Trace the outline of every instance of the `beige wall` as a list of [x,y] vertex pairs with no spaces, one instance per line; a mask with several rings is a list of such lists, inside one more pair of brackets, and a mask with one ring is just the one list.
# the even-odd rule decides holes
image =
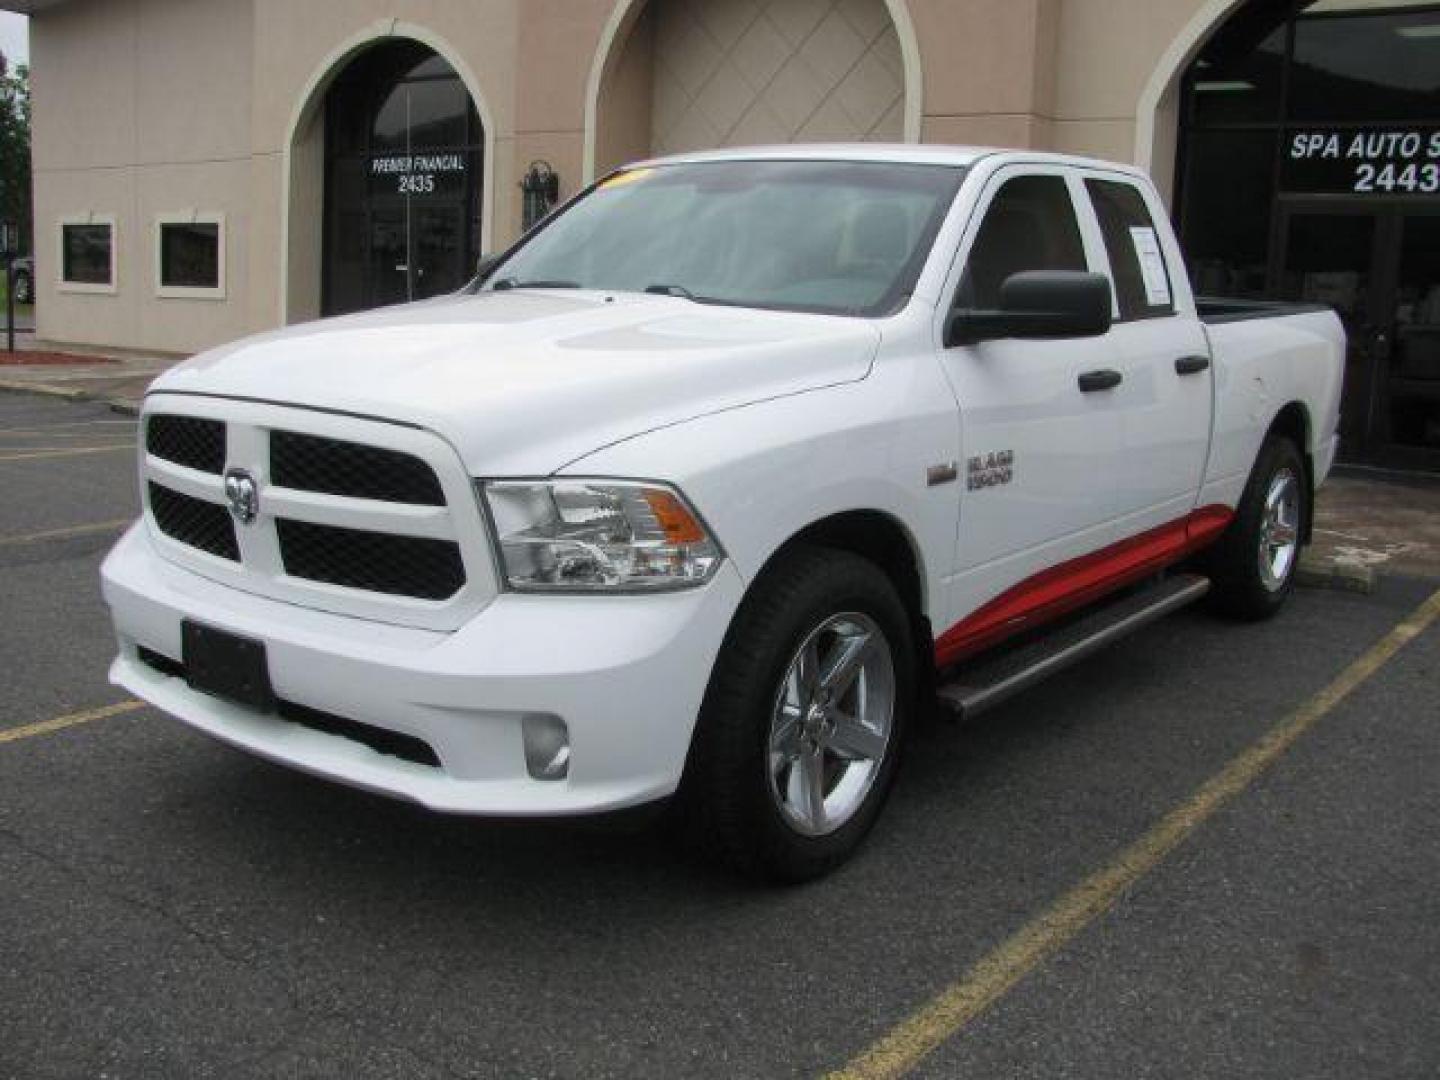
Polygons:
[[[519,177],[534,158],[556,166],[566,197],[584,183],[587,137],[600,168],[653,151],[717,143],[819,138],[901,138],[911,122],[924,140],[1053,148],[1130,161],[1136,154],[1136,112],[1148,92],[1159,107],[1154,171],[1165,188],[1173,158],[1173,98],[1156,95],[1155,68],[1179,40],[1194,46],[1196,16],[1223,14],[1228,0],[649,0],[367,0],[67,0],[32,18],[39,334],[49,340],[187,352],[318,310],[322,176],[317,105],[348,54],[389,33],[414,34],[448,55],[472,89],[490,140],[483,217],[490,249],[505,245],[520,231]],[[176,300],[155,297],[154,215],[189,210],[226,214],[226,299]],[[114,214],[118,224],[119,280],[115,294],[69,294],[56,289],[56,223],[63,214]]]

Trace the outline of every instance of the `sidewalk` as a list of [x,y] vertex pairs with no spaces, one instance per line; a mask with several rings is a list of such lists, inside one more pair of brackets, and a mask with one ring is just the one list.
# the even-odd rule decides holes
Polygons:
[[[91,351],[67,345],[62,351],[82,359],[80,363],[60,365],[51,363],[29,365],[24,363],[0,365],[0,391],[36,393],[78,400],[95,400],[107,403],[120,412],[134,414],[145,389],[157,375],[179,361],[178,357],[119,355],[95,351],[93,364],[82,361]],[[16,356],[23,359],[25,352],[49,352],[45,344],[36,342],[33,334],[17,332]],[[4,339],[0,336],[0,355],[10,356],[3,352]]]

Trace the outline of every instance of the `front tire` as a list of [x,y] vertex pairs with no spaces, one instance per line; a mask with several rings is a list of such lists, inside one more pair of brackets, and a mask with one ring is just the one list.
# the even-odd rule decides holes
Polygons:
[[910,618],[892,583],[876,565],[847,551],[806,547],[784,555],[755,585],[727,634],[701,709],[679,802],[691,835],[721,861],[746,875],[797,883],[823,875],[848,858],[875,823],[892,784],[915,697],[915,660]]
[[1304,530],[1310,511],[1310,491],[1301,451],[1288,439],[1271,435],[1262,446],[1235,517],[1209,556],[1208,566],[1212,579],[1212,600],[1217,609],[1230,616],[1250,621],[1268,618],[1277,613],[1293,590],[1300,557]]

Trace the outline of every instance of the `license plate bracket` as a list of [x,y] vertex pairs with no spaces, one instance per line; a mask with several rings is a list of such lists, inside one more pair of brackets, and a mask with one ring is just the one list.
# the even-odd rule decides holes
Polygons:
[[273,711],[276,698],[270,680],[264,643],[185,619],[182,623],[182,653],[187,684],[193,689],[246,707],[262,711]]

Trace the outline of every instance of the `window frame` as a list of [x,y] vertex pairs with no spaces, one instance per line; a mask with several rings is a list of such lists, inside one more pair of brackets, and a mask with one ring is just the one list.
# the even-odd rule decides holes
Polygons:
[[[1006,183],[1014,179],[1042,176],[1055,177],[1065,185],[1081,241],[1087,273],[1106,273],[1108,269],[1103,242],[1081,178],[1074,167],[1068,164],[1045,162],[1012,162],[997,169],[985,180],[955,253],[941,293],[946,302],[936,307],[941,327],[956,308],[972,251],[995,199]],[[1118,304],[1112,290],[1112,309]],[[963,189],[957,198],[965,195]]]
[[[153,268],[155,297],[163,299],[223,300],[227,299],[226,250],[226,214],[218,211],[187,210],[183,211],[156,213],[153,222]],[[164,284],[163,240],[165,227],[172,225],[215,225],[217,229],[216,286],[177,286]]]
[[[59,293],[114,295],[119,291],[118,227],[116,214],[89,211],[62,215],[56,221],[56,258],[55,287]],[[105,283],[74,281],[65,278],[66,262],[66,226],[103,225],[109,228],[110,242],[109,281]]]

